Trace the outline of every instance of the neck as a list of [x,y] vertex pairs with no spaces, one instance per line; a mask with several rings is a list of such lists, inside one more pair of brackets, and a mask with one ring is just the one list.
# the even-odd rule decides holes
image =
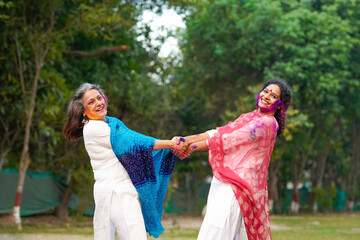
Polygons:
[[257,110],[257,112],[263,115],[270,116],[274,116],[276,111],[276,110],[271,112],[267,112],[261,111],[261,110],[260,106]]
[[106,120],[105,116],[102,118],[89,118],[88,116],[89,120],[102,121],[106,122]]

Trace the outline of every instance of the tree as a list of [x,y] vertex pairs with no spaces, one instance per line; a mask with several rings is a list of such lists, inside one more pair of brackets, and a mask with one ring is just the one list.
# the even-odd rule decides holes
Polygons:
[[[197,109],[196,121],[191,121],[200,129],[211,124],[216,125],[220,122],[212,119],[226,119],[226,115],[229,111],[237,114],[245,110],[246,97],[251,93],[250,89],[267,79],[277,76],[288,81],[294,90],[294,105],[300,116],[305,116],[312,126],[306,126],[306,122],[298,126],[299,131],[290,129],[293,140],[277,147],[283,148],[281,161],[292,166],[284,178],[296,182],[303,178],[304,170],[311,170],[314,187],[329,187],[323,185],[326,174],[327,163],[330,155],[336,155],[335,148],[342,139],[338,137],[340,133],[349,128],[349,118],[339,120],[339,114],[346,116],[347,103],[356,101],[353,106],[358,107],[356,97],[345,93],[346,89],[358,89],[357,64],[358,41],[355,37],[359,28],[354,29],[350,26],[358,26],[358,13],[353,1],[336,2],[332,1],[218,1],[200,2],[187,18],[187,29],[182,42],[184,61],[180,76],[189,95],[183,98],[188,103],[181,112],[186,113],[192,108]],[[270,167],[272,174],[281,166],[277,163],[274,168]],[[190,115],[184,115],[185,125]],[[342,130],[337,126],[340,121]],[[214,113],[221,115],[215,118]],[[358,111],[352,108],[351,112]],[[291,158],[292,162],[285,158]]]
[[[64,50],[63,39],[74,34],[75,32],[84,31],[94,34],[102,28],[105,29],[118,26],[120,18],[115,7],[120,6],[118,1],[111,1],[104,3],[99,3],[95,2],[91,4],[55,1],[36,1],[30,3],[26,1],[17,1],[10,7],[5,9],[5,14],[1,14],[9,17],[1,19],[5,35],[4,44],[8,46],[8,50],[2,49],[5,51],[3,56],[9,56],[10,64],[6,70],[9,73],[6,80],[16,79],[20,84],[15,85],[17,89],[21,91],[20,99],[22,100],[23,111],[19,118],[24,120],[24,133],[19,168],[19,181],[14,206],[14,214],[16,223],[19,229],[21,229],[20,213],[20,205],[26,170],[31,162],[31,152],[29,149],[32,137],[33,119],[34,112],[38,103],[39,90],[50,85],[57,86],[58,73],[55,71],[54,64],[58,59],[61,59],[61,55]],[[51,82],[55,79],[55,83]]]

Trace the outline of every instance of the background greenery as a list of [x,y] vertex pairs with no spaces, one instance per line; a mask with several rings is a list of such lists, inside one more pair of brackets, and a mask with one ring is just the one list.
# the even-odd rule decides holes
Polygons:
[[[74,89],[84,82],[98,83],[103,87],[109,100],[109,115],[120,118],[129,128],[154,137],[168,139],[175,135],[185,135],[199,133],[234,121],[240,114],[255,109],[255,95],[264,81],[276,76],[288,82],[293,91],[293,105],[288,114],[288,127],[283,137],[278,139],[269,168],[269,192],[275,203],[274,212],[281,213],[286,185],[290,180],[296,187],[299,183],[307,183],[312,191],[301,210],[331,212],[335,210],[333,199],[338,188],[346,192],[348,201],[359,200],[360,132],[360,60],[360,5],[358,0],[263,0],[210,0],[206,1],[186,0],[129,1],[111,0],[102,1],[18,0],[8,1],[0,0],[0,131],[3,136],[0,140],[0,170],[5,167],[42,172],[52,172],[68,183],[69,191],[91,199],[92,171],[82,141],[69,142],[63,138],[61,131],[64,124],[67,104]],[[186,30],[168,33],[180,40],[181,56],[158,57],[159,47],[151,45],[150,26],[136,27],[144,10],[160,13],[164,7],[170,7],[185,15]],[[206,153],[198,153],[183,161],[177,161],[172,179],[174,186],[193,188],[211,173]],[[84,55],[115,46],[121,46],[118,51],[89,56]],[[295,187],[293,193],[295,200],[299,190]]]

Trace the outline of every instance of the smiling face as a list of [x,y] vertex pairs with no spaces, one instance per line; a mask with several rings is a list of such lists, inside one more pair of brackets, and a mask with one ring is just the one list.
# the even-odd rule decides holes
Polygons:
[[279,86],[275,84],[271,84],[266,87],[263,90],[258,96],[257,105],[259,108],[261,113],[265,113],[270,115],[274,115],[280,102],[280,97],[281,91]]
[[82,102],[84,107],[84,111],[83,113],[84,117],[86,115],[89,119],[96,120],[102,120],[106,122],[105,117],[107,113],[107,105],[106,101],[105,96],[103,96],[95,89],[91,89],[86,91],[82,98]]

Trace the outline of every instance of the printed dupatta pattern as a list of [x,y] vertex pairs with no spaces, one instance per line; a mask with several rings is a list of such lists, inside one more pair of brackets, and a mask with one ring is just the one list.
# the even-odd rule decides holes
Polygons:
[[127,128],[123,122],[113,117],[105,117],[110,129],[110,140],[112,148],[116,156],[126,170],[139,195],[143,215],[146,229],[148,233],[156,238],[164,231],[161,222],[161,218],[163,211],[164,200],[167,192],[169,180],[174,166],[175,158],[169,149],[152,151],[154,144],[155,138],[149,137],[138,133]]
[[268,116],[262,115],[255,110],[255,111],[241,115],[238,119],[225,126],[217,128],[217,133],[211,138],[207,142],[209,149],[209,161],[215,177],[219,180],[231,184],[243,215],[248,237],[249,240],[271,240],[268,198],[267,173],[271,155],[276,141],[276,137],[278,126],[276,119],[272,116]]

